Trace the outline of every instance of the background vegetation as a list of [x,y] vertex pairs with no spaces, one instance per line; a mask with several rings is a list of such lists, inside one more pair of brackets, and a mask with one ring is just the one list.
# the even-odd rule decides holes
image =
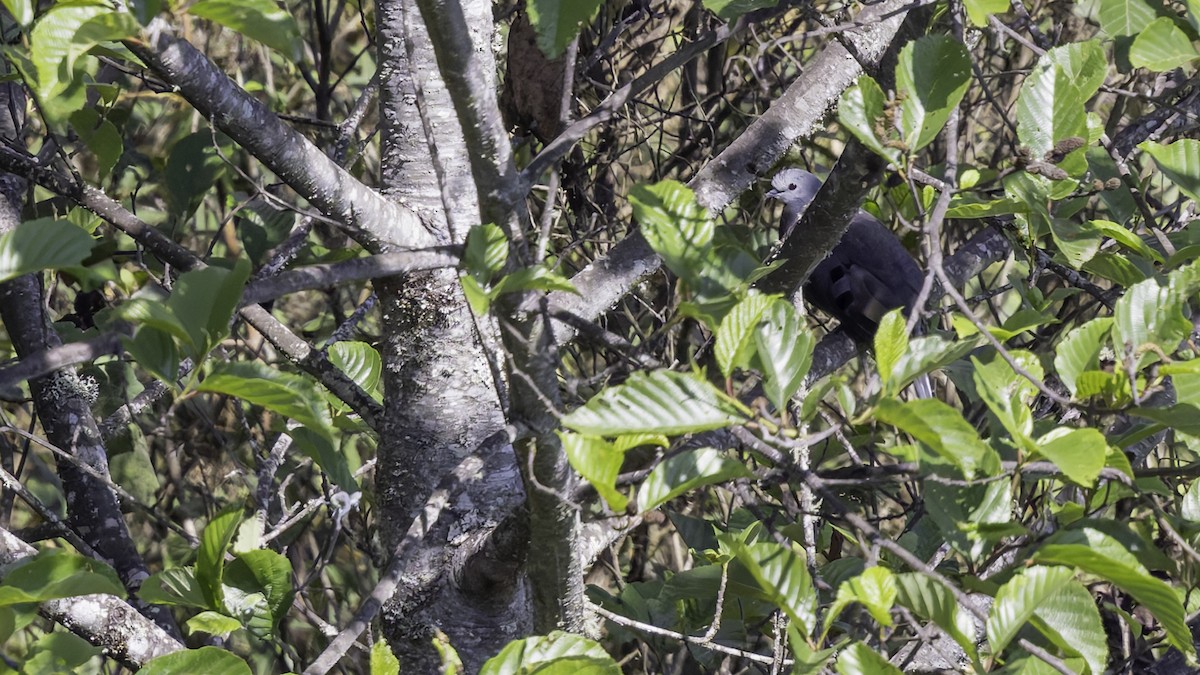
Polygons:
[[[1197,136],[1200,3],[1138,0],[803,3],[772,0],[409,0],[125,2],[3,0],[6,74],[0,87],[0,310],[7,363],[0,368],[0,668],[22,672],[368,672],[600,673],[969,671],[1018,673],[1187,672],[1195,666],[1200,532],[1200,364],[1194,299],[1200,289],[1200,142]],[[871,345],[858,345],[798,300],[803,282],[861,206],[891,226],[928,273],[918,313],[888,315]],[[828,178],[794,234],[779,243],[778,207],[762,197],[771,174],[795,164]],[[916,400],[905,388],[930,373],[936,397]]]

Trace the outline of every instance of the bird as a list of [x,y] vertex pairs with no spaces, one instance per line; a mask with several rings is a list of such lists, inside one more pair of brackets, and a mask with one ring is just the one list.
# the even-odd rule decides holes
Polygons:
[[[870,344],[884,314],[893,309],[902,308],[906,316],[910,313],[923,285],[924,275],[914,259],[892,231],[866,211],[859,210],[852,218],[842,238],[825,259],[816,266],[804,286],[804,297],[822,311],[837,319],[848,335],[861,344]],[[781,239],[790,235],[823,183],[817,176],[803,169],[793,167],[783,169],[774,176],[767,197],[782,202],[784,206],[780,229]],[[932,393],[924,376],[915,383],[918,395],[926,399]]]

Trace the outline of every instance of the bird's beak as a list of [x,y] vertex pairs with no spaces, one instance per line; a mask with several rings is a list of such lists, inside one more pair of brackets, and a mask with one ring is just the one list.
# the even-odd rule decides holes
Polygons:
[[779,199],[781,194],[779,190],[773,189],[769,189],[764,195],[769,199]]

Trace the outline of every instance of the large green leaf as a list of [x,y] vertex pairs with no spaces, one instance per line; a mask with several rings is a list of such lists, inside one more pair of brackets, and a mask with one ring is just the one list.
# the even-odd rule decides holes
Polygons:
[[839,675],[902,675],[902,671],[891,663],[874,649],[862,642],[855,642],[839,653],[837,664],[837,671]]
[[370,675],[399,675],[401,671],[399,659],[395,656],[386,639],[381,636],[372,647],[370,654]]
[[1038,607],[1054,598],[1060,590],[1073,580],[1074,573],[1070,568],[1047,566],[1034,566],[1021,571],[1001,587],[990,610],[987,622],[987,634],[989,643],[994,653],[1002,652],[1034,615]]
[[202,269],[184,272],[175,283],[167,304],[174,315],[189,333],[193,349],[192,356],[198,360],[204,357],[217,343],[228,335],[232,316],[237,307],[250,272],[248,259],[240,258],[232,270],[212,266]]
[[718,483],[737,478],[749,478],[754,475],[743,463],[718,450],[706,447],[679,453],[670,457],[655,467],[640,488],[638,495],[639,512],[649,511],[686,492],[700,486]]
[[1137,67],[1143,67],[1156,72],[1165,72],[1191,63],[1200,57],[1190,38],[1176,24],[1174,19],[1167,17],[1161,17],[1154,20],[1141,31],[1134,40],[1129,52],[1130,63]]
[[1093,428],[1073,429],[1060,427],[1052,430],[1039,438],[1036,443],[1038,453],[1055,464],[1068,479],[1084,487],[1094,487],[1100,472],[1104,467],[1108,450],[1107,441],[1101,432]]
[[582,434],[607,437],[637,433],[657,433],[675,435],[721,428],[744,420],[747,416],[744,408],[696,374],[664,371],[634,373],[625,383],[607,388],[582,407],[563,417],[563,425]]
[[722,372],[728,379],[736,368],[748,368],[755,344],[754,338],[763,314],[773,303],[776,298],[752,291],[726,314],[717,330],[714,355]]
[[629,499],[614,486],[624,459],[624,453],[602,438],[569,433],[559,432],[563,450],[572,468],[591,484],[615,512],[624,512]]
[[974,618],[960,608],[954,595],[947,587],[923,574],[914,572],[894,575],[897,592],[897,602],[921,618],[932,621],[955,640],[973,660],[977,658],[976,649],[976,632]]
[[229,506],[211,519],[202,533],[200,546],[197,552],[197,560],[195,568],[195,577],[198,588],[210,609],[225,612],[223,579],[225,564],[225,553],[230,545],[242,519],[242,509],[240,505]]
[[884,423],[893,425],[912,436],[930,448],[938,455],[957,467],[968,480],[982,471],[986,476],[1000,467],[993,451],[984,444],[972,426],[964,420],[959,411],[938,400],[926,399],[901,403],[895,399],[883,398],[877,405],[876,416]]
[[543,636],[535,636],[511,642],[497,655],[485,662],[478,675],[564,675],[619,675],[620,669],[617,664],[601,646],[588,638],[559,631]]
[[892,367],[889,391],[899,392],[919,376],[946,366],[963,358],[975,348],[978,340],[967,338],[952,341],[938,335],[932,335],[914,338],[908,341],[907,347]]
[[58,549],[48,549],[23,559],[7,570],[0,586],[0,607],[23,603],[36,603],[48,600],[99,593],[111,594],[121,598],[125,597],[125,589],[116,573],[106,563]]
[[[267,549],[258,549],[237,554],[234,560],[226,565],[223,582],[226,586],[225,592],[228,600],[230,588],[237,588],[244,594],[260,594],[264,600],[262,607],[264,611],[258,612],[247,623],[252,633],[263,639],[270,639],[279,623],[290,608],[294,595],[292,583],[292,567],[290,561],[278,552]],[[237,614],[235,606],[229,609]]]
[[313,431],[332,438],[332,422],[319,387],[307,377],[282,371],[258,362],[223,362],[215,365],[207,377],[197,386],[197,390],[225,394],[265,408],[282,416],[295,420]]
[[78,0],[73,2],[57,3],[39,19],[30,33],[30,56],[37,73],[37,94],[40,99],[50,99],[64,91],[74,79],[76,61],[98,44],[133,36],[139,30],[133,15],[115,9],[106,3]]
[[1088,138],[1085,104],[1095,93],[1107,74],[1108,64],[1103,47],[1097,41],[1086,41],[1056,47],[1042,56],[1023,84],[1017,104],[1018,134],[1023,145],[1029,148],[1034,157],[1039,159],[1054,148],[1058,142],[1071,137]]
[[187,9],[189,14],[216,22],[278,51],[288,58],[297,60],[301,57],[302,45],[299,29],[295,20],[286,10],[272,0],[198,0]]
[[[868,75],[862,75],[855,84],[843,92],[838,105],[838,119],[842,126],[846,128],[867,147],[890,162],[899,162],[901,154],[899,149],[888,144],[888,130],[891,126],[885,113],[886,97],[877,82]],[[879,132],[885,133],[884,137],[880,139]]]
[[328,355],[331,363],[340,369],[376,401],[382,401],[381,375],[382,371],[382,360],[377,350],[368,343],[359,341],[343,341],[336,343],[329,348]]
[[1155,9],[1147,0],[1101,0],[1098,15],[1102,31],[1111,37],[1116,37],[1136,35],[1144,30],[1157,16]]
[[22,222],[11,232],[0,235],[0,283],[25,274],[47,269],[59,269],[79,266],[93,248],[95,241],[86,231],[69,222],[51,219],[40,219]]
[[1144,141],[1138,147],[1154,158],[1156,165],[1176,186],[1195,202],[1200,203],[1200,140],[1190,139],[1183,139],[1165,145],[1154,141]]
[[[971,360],[974,366],[973,379],[979,396],[1014,439],[1028,447],[1033,427],[1033,418],[1027,402],[1038,390],[1029,380],[1012,369],[1008,362],[993,351],[986,355],[983,360],[973,356]],[[1013,350],[1010,354],[1017,363],[1040,380],[1043,375],[1040,363],[1032,353],[1022,350]]]
[[1077,654],[1083,657],[1094,675],[1104,674],[1108,656],[1107,638],[1095,600],[1090,592],[1075,579],[1071,579],[1047,602],[1039,605],[1031,622],[1058,647],[1069,654]]
[[785,411],[788,400],[799,390],[811,366],[814,344],[813,337],[791,303],[777,298],[765,313],[755,333],[758,364],[764,376],[764,389],[769,399],[778,411]]
[[962,43],[946,35],[930,35],[907,44],[901,51],[896,68],[896,83],[900,105],[900,129],[903,140],[909,152],[915,152],[933,141],[964,96],[971,77],[970,56]]
[[1114,306],[1114,339],[1118,360],[1123,360],[1126,346],[1137,351],[1150,344],[1156,345],[1165,353],[1173,353],[1178,345],[1192,330],[1192,323],[1183,315],[1186,301],[1185,289],[1173,284],[1160,287],[1158,278],[1152,278],[1130,287]]
[[892,380],[893,369],[908,349],[909,341],[906,317],[898,308],[889,312],[881,319],[873,341],[880,379],[887,392],[894,394],[899,392],[897,388],[887,386]]
[[1007,0],[964,0],[964,7],[971,22],[975,27],[982,28],[987,26],[989,17],[994,14],[1005,13],[1011,9],[1011,3]]
[[1113,322],[1111,317],[1100,317],[1087,322],[1069,331],[1064,339],[1057,345],[1054,364],[1060,379],[1074,396],[1076,389],[1076,382],[1079,375],[1088,370],[1099,369],[1099,356],[1106,343]]
[[640,224],[642,233],[652,249],[662,257],[667,267],[678,276],[693,284],[700,278],[703,263],[709,259],[715,230],[706,210],[697,204],[694,192],[681,183],[669,180],[650,185],[637,185],[630,190],[629,197],[634,215]]
[[1166,631],[1168,642],[1186,655],[1195,656],[1195,651],[1180,598],[1170,586],[1150,574],[1127,549],[1110,537],[1094,529],[1062,531],[1053,536],[1033,554],[1033,559],[1043,563],[1073,566],[1091,575],[1104,579],[1122,589],[1150,611]]
[[217,151],[212,132],[205,130],[188,135],[176,141],[169,152],[162,178],[167,190],[168,201],[172,215],[189,216],[202,199],[225,173],[228,167]]
[[537,43],[540,50],[551,59],[556,59],[580,31],[581,24],[592,21],[603,3],[602,0],[525,0],[530,22],[537,34]]
[[798,625],[805,634],[809,634],[816,624],[817,595],[807,568],[804,554],[794,547],[782,545],[774,541],[748,543],[738,535],[723,533],[717,535],[723,546],[727,547],[750,573],[762,591]]
[[874,566],[865,570],[859,575],[845,581],[839,585],[837,595],[825,618],[822,633],[826,634],[834,621],[849,604],[858,603],[868,610],[873,619],[882,626],[892,626],[893,622],[890,612],[897,599],[897,589],[894,576],[886,567]]
[[193,675],[198,672],[207,675],[251,675],[252,671],[246,663],[231,652],[217,647],[206,646],[198,649],[181,651],[155,658],[138,670],[136,675]]
[[143,584],[138,592],[138,596],[147,602],[158,604],[199,608],[206,608],[210,606],[205,597],[196,578],[194,567],[175,567],[151,575]]
[[493,223],[472,227],[467,237],[463,263],[467,271],[481,284],[485,285],[491,281],[494,276],[503,270],[508,258],[508,241],[502,229]]
[[1089,221],[1078,222],[1074,219],[1053,217],[1048,220],[1049,227],[1056,246],[1071,267],[1075,269],[1079,269],[1096,255],[1103,240],[1101,232]]

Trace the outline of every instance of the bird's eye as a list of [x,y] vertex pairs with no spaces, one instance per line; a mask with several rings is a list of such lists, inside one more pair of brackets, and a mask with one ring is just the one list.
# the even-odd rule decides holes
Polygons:
[[797,188],[796,184],[792,183],[790,183],[788,189],[789,191],[794,190]]

